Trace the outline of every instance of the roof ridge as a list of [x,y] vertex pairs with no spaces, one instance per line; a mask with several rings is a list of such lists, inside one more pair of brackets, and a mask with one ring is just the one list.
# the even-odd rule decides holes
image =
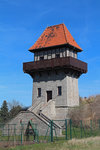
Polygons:
[[61,24],[53,25],[46,27],[48,28],[57,26],[62,25],[64,24],[62,22]]
[[65,26],[63,22],[62,26],[63,24],[63,27],[65,38],[67,44],[67,39],[65,31]]

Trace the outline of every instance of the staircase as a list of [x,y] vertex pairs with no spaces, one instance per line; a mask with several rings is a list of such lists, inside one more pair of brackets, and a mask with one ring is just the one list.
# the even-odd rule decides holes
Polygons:
[[38,101],[36,101],[33,106],[31,106],[28,110],[32,112],[34,112],[38,114],[39,113],[41,108],[44,104],[44,102]]
[[[48,111],[48,106],[50,106],[51,104],[51,108],[52,110],[52,104],[55,102],[53,100],[49,101],[49,102],[45,104],[45,103],[40,101],[36,101],[33,106],[28,109],[28,110],[32,112],[43,121],[44,121],[49,125],[51,121],[52,120],[54,119],[52,118],[48,118],[51,116],[47,117],[48,115],[45,114],[47,113],[42,113],[42,111],[45,112],[44,110],[46,110],[47,109]],[[61,126],[56,123],[53,122],[53,126],[56,128],[62,129],[61,128]]]

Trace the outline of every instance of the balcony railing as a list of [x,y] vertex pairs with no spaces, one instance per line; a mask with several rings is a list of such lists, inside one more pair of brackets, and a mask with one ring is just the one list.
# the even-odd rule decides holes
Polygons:
[[23,63],[23,71],[26,73],[30,73],[28,74],[40,71],[49,70],[54,70],[59,69],[63,68],[61,69],[67,69],[65,68],[70,69],[80,72],[82,75],[82,73],[86,73],[87,71],[87,63],[81,61],[72,57],[65,57],[61,58],[56,58],[48,60],[43,60],[39,61],[29,62]]

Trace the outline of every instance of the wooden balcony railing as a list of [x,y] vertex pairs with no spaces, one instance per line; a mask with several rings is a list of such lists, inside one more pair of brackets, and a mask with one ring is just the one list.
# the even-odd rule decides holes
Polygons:
[[40,71],[58,69],[64,68],[64,69],[68,68],[66,69],[70,69],[80,72],[82,75],[82,73],[86,73],[87,71],[87,63],[81,61],[72,57],[65,57],[61,58],[56,58],[48,60],[43,60],[39,61],[29,62],[23,63],[23,71],[26,73],[30,73],[28,74]]

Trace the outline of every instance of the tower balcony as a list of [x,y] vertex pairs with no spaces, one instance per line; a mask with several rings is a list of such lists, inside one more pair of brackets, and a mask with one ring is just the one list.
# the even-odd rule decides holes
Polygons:
[[35,73],[36,72],[46,71],[53,70],[63,70],[67,73],[69,72],[73,72],[73,71],[77,73],[78,73],[79,77],[82,73],[86,73],[87,71],[87,63],[84,62],[79,60],[72,57],[65,57],[61,58],[57,58],[46,60],[36,61],[23,63],[23,69],[24,73],[27,73],[31,75]]

